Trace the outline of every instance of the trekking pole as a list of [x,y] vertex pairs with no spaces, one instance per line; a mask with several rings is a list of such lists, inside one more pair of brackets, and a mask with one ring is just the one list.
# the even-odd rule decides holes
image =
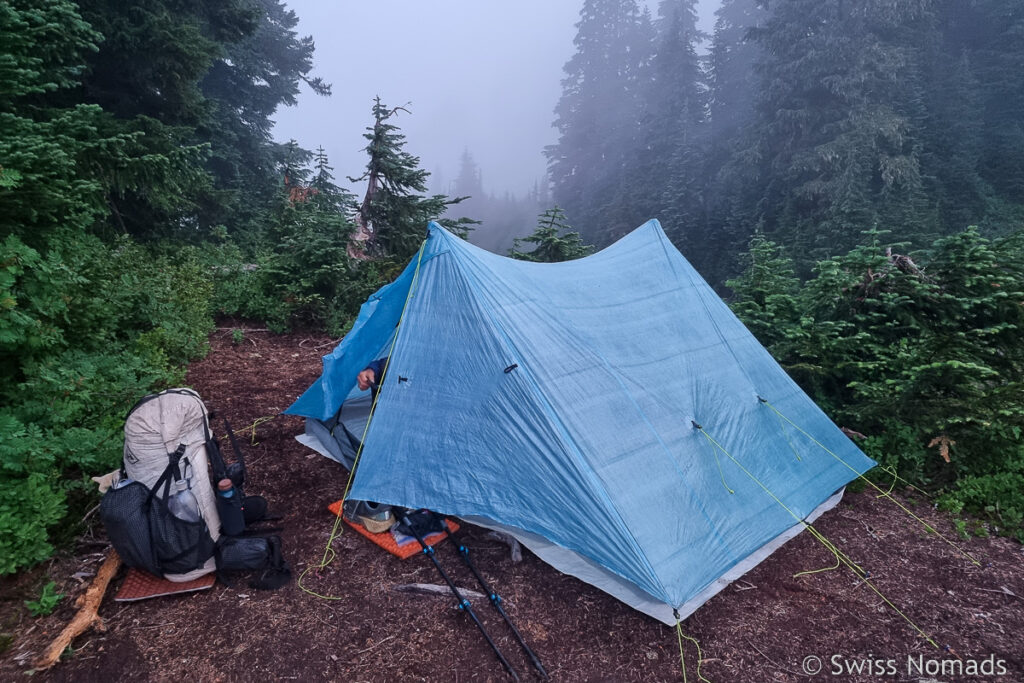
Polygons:
[[488,586],[486,582],[469,557],[469,548],[455,539],[448,525],[434,511],[430,513],[439,519],[446,535],[459,550],[460,556],[472,572],[477,582],[486,594],[488,599],[509,626],[519,643],[531,662],[544,679],[548,680],[548,672],[545,671],[540,658],[534,650],[530,649],[522,635],[512,622],[511,618],[502,606],[502,597]]
[[549,680],[549,677],[537,656],[529,646],[502,606],[502,597],[493,591],[486,581],[478,571],[470,558],[468,548],[463,544],[455,539],[444,520],[439,517],[436,513],[432,512],[435,518],[439,519],[446,534],[456,546],[461,557],[487,595],[491,603],[507,624],[526,653],[534,666],[545,680]]
[[456,585],[443,569],[435,556],[433,548],[425,543],[424,539],[410,522],[406,514],[402,512],[401,521],[410,531],[420,544],[423,553],[428,556],[451,590],[458,602],[456,608],[467,613],[478,628],[502,664],[514,680],[518,683],[520,678],[487,632],[485,628],[473,610],[470,601],[462,596]]

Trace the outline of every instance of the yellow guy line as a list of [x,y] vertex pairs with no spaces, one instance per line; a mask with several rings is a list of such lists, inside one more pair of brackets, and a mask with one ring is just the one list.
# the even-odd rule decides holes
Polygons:
[[[312,570],[320,570],[331,564],[336,557],[336,553],[332,547],[334,539],[340,534],[339,529],[344,511],[344,502],[347,498],[366,438],[368,428],[373,416],[380,394],[379,390],[374,397],[360,441],[341,500],[342,505],[335,520],[321,560],[319,565],[311,565],[306,568],[299,577],[297,583],[300,589],[309,594],[327,600],[339,600],[343,597],[321,595],[303,585],[303,580],[308,572]],[[426,244],[425,239],[420,248],[412,282],[390,346],[384,368],[380,380],[386,375],[397,339],[398,333],[417,284],[420,267]]]
[[685,662],[683,639],[687,640],[694,643],[697,649],[698,656],[697,665],[697,673],[698,679],[707,683],[712,683],[701,674],[702,655],[699,643],[696,639],[683,633],[681,627],[681,621],[677,610],[673,610],[676,621],[677,638],[680,652],[680,657],[684,683],[687,683],[687,674]]
[[[860,581],[877,595],[898,614],[904,618],[902,619],[937,649],[939,645],[917,625],[912,622],[908,616],[867,579],[864,570],[859,567],[834,544],[824,538],[818,530],[802,519],[799,515],[789,508],[766,486],[727,451],[724,446],[705,432],[705,434],[745,475],[750,477],[757,484],[784,510],[792,515],[799,522],[826,548],[832,552],[855,573]],[[700,426],[700,431],[706,431]]]
[[977,566],[981,566],[980,562],[956,544],[941,534],[934,528],[873,482],[847,463],[841,458],[779,411],[766,400],[760,400],[780,417],[788,422],[796,429],[844,465],[880,493],[882,497],[886,497],[907,514],[924,526],[927,530],[937,536]]

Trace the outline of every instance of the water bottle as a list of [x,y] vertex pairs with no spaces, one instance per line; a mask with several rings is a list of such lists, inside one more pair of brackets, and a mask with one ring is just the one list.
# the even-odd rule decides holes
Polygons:
[[168,501],[168,508],[173,516],[184,521],[191,522],[199,522],[200,516],[198,502],[190,489],[185,489],[169,497]]
[[231,479],[226,478],[218,481],[217,507],[220,518],[222,534],[231,536],[240,535],[244,529],[245,524],[241,498],[238,494]]

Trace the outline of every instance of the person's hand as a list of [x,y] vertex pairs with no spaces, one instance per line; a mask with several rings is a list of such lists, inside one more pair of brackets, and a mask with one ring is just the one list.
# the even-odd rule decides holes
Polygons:
[[357,382],[360,390],[366,390],[376,381],[375,373],[372,369],[366,368],[357,375]]

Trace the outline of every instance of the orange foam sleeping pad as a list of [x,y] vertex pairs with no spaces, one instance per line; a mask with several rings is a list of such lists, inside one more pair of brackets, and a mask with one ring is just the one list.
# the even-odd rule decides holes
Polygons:
[[129,568],[124,580],[113,600],[120,602],[135,601],[150,598],[209,589],[214,585],[216,578],[214,573],[210,573],[189,582],[172,582],[136,568]]
[[[342,516],[342,520],[357,532],[378,546],[401,559],[405,559],[421,552],[422,549],[417,541],[399,546],[390,530],[379,533],[372,533],[361,524],[345,518],[341,513],[343,500],[339,500],[329,505],[328,510],[333,514]],[[428,546],[432,546],[445,539],[444,532],[436,532],[425,537],[424,541]],[[450,532],[454,533],[459,529],[459,525],[450,519],[444,518]]]

